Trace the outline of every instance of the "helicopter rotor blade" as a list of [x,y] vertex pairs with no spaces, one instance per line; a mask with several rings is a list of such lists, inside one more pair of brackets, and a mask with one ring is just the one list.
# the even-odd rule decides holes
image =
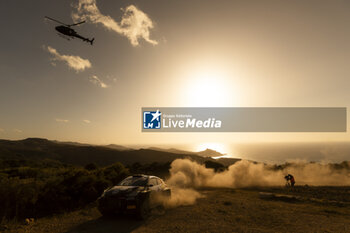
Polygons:
[[59,21],[49,17],[45,16],[45,18],[53,21],[58,23],[69,27],[71,25],[68,25]]
[[85,23],[87,21],[83,21],[81,22],[69,25],[67,26],[75,26]]

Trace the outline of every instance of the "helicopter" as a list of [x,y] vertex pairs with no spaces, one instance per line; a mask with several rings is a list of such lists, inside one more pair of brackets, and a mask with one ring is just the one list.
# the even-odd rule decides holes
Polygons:
[[45,16],[45,18],[53,21],[62,25],[58,26],[56,26],[55,29],[57,31],[61,34],[59,35],[67,36],[73,38],[75,37],[87,42],[89,42],[92,46],[93,44],[94,38],[90,39],[84,37],[78,34],[75,30],[70,27],[75,26],[85,23],[85,21],[84,21],[77,23],[68,25],[52,18]]

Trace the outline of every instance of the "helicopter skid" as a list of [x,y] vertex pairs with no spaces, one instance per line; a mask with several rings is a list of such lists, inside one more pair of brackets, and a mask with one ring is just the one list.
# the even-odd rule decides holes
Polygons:
[[74,38],[72,37],[70,37],[60,33],[57,33],[59,36],[69,41],[72,39]]

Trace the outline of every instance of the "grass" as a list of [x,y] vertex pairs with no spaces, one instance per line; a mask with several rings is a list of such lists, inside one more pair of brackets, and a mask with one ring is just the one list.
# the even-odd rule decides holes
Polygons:
[[[350,208],[304,201],[293,203],[276,200],[269,201],[260,199],[258,194],[262,190],[272,190],[276,193],[282,193],[284,188],[272,187],[274,188],[244,189],[237,190],[227,189],[201,189],[200,193],[205,193],[205,198],[198,199],[196,204],[168,209],[164,213],[155,215],[145,221],[137,221],[129,217],[124,217],[108,219],[103,218],[94,206],[84,209],[61,215],[36,220],[32,225],[17,224],[9,226],[8,233],[21,232],[31,232],[35,233],[48,232],[56,233],[60,232],[75,233],[112,232],[116,229],[120,232],[231,232],[350,232]],[[349,187],[311,187],[312,191],[307,192],[307,196],[314,192],[317,197],[320,189],[323,193],[323,198],[327,198],[326,191],[330,194],[337,191],[348,190]]]

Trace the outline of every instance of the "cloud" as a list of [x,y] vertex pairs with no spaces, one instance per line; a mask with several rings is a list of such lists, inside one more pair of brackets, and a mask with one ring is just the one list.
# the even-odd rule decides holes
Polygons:
[[19,129],[14,129],[12,130],[16,133],[22,133],[23,131]]
[[110,81],[114,83],[118,82],[117,81],[117,78],[113,75],[107,75],[106,78]]
[[57,118],[54,120],[57,122],[68,123],[69,121],[70,120]]
[[61,54],[57,52],[57,50],[49,46],[46,47],[44,46],[45,49],[55,57],[51,60],[58,61],[62,61],[66,62],[68,66],[78,72],[80,71],[84,71],[86,69],[91,67],[91,64],[89,60],[88,59],[84,59],[78,56],[66,55],[61,55]]
[[79,0],[78,4],[74,6],[76,11],[72,13],[72,18],[76,21],[80,21],[85,20],[97,24],[102,24],[104,27],[117,33],[125,36],[129,39],[132,45],[135,46],[139,45],[139,39],[141,38],[149,43],[155,45],[159,43],[154,40],[150,39],[150,30],[154,27],[151,19],[143,12],[133,5],[129,5],[124,10],[122,7],[123,14],[122,18],[120,22],[116,22],[113,18],[107,15],[103,15],[98,8],[96,4],[96,0]]
[[93,76],[89,77],[90,82],[91,82],[96,85],[100,86],[102,88],[107,88],[108,86],[100,79],[95,75],[91,75]]
[[92,122],[89,120],[85,120],[87,119],[83,120],[83,122],[88,124]]

